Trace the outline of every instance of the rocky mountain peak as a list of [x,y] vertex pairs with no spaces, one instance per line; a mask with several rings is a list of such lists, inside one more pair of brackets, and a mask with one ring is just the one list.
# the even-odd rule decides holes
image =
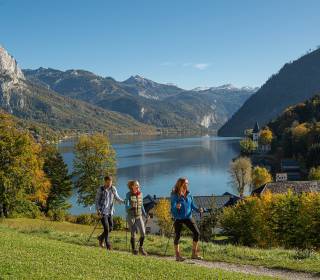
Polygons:
[[3,76],[9,77],[13,82],[17,82],[22,79],[24,80],[25,78],[15,59],[7,52],[7,50],[0,45],[0,75]]

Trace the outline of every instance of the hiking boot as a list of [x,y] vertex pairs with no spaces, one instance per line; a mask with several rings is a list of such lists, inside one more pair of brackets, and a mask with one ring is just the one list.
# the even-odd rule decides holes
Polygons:
[[191,258],[195,260],[203,260],[203,257],[202,257],[198,255],[194,254],[194,256],[193,254]]
[[138,255],[138,250],[134,249],[133,251],[132,249],[132,254],[134,255]]
[[183,257],[179,255],[180,256],[176,256],[176,260],[177,262],[181,262],[185,261],[185,257],[184,259]]
[[99,247],[104,248],[105,247],[104,240],[105,239],[102,239],[99,235],[97,238],[99,242]]
[[203,260],[203,256],[202,258],[198,253],[199,252],[193,251],[192,252],[192,257],[191,258],[195,260]]
[[112,247],[110,243],[108,246],[107,244],[107,250],[111,251],[112,249]]
[[139,251],[141,255],[146,256],[148,255],[146,251],[145,251],[143,247],[139,247]]

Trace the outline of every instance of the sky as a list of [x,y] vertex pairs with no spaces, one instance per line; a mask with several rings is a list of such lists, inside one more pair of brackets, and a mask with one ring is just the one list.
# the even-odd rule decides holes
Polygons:
[[272,74],[277,73],[285,63],[297,59],[308,51],[320,45],[320,0],[156,0],[0,0],[0,44],[14,56],[22,68],[31,68],[48,67],[62,70],[73,69],[84,69],[102,76],[110,76],[120,81],[127,79],[132,75],[140,75],[161,83],[172,83],[184,88],[189,89],[200,86],[216,86],[229,83],[239,86],[261,86]]

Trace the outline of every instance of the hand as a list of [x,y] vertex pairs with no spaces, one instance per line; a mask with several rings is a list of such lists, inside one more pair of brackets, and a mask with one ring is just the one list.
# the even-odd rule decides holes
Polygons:
[[178,203],[177,202],[176,207],[179,211],[181,207],[181,205],[182,204]]
[[201,207],[199,210],[201,214],[204,213],[204,209]]
[[98,217],[101,217],[102,215],[101,211],[99,209],[97,212]]

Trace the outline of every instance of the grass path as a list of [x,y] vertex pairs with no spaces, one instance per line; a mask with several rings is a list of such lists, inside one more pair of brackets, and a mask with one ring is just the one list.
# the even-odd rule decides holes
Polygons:
[[[299,256],[297,252],[293,250],[275,249],[265,250],[238,246],[228,245],[204,244],[206,261],[197,264],[193,267],[200,266],[210,268],[221,268],[236,273],[240,272],[258,275],[265,275],[281,277],[283,279],[319,279],[320,273],[320,254],[315,252],[308,256],[303,255]],[[35,237],[42,237],[46,239],[63,241],[65,243],[84,245],[97,246],[97,241],[94,235],[88,245],[85,241],[94,227],[67,223],[52,222],[41,220],[19,219],[3,220],[0,224],[0,229],[9,229]],[[147,251],[153,255],[162,255],[168,239],[157,236],[147,236],[146,247]],[[115,249],[121,251],[125,251],[125,232],[112,232],[112,244]],[[191,255],[191,243],[189,238],[182,238],[182,245],[184,257]],[[173,257],[173,251],[172,246],[169,246],[168,255]],[[304,271],[309,273],[298,273]],[[172,258],[167,259],[172,261]],[[99,233],[100,229],[96,231]]]
[[259,277],[246,274],[228,272],[220,269],[213,269],[174,262],[169,260],[137,256],[122,252],[108,252],[92,247],[81,246],[56,240],[52,240],[42,237],[25,234],[17,232],[11,229],[4,229],[3,226],[0,230],[0,279],[6,280],[9,279],[79,279],[131,279],[147,280],[158,279],[173,279],[177,280],[182,279],[221,279],[226,280],[231,279],[275,279],[269,277],[259,276]]

